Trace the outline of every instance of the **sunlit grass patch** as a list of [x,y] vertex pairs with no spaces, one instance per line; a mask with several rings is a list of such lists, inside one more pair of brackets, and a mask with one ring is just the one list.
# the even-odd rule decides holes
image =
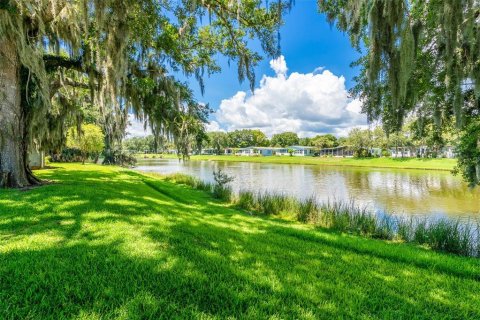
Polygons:
[[[78,319],[166,319],[177,318],[218,319],[233,318],[326,319],[339,318],[406,319],[414,315],[419,319],[451,318],[480,319],[480,260],[438,253],[408,245],[359,237],[352,232],[336,232],[319,226],[317,218],[308,224],[279,220],[289,201],[275,197],[263,201],[276,201],[272,215],[237,209],[234,204],[213,199],[209,193],[160,179],[113,167],[70,165],[65,164],[59,169],[42,171],[37,174],[56,183],[24,192],[0,190],[0,319]],[[301,210],[309,215],[322,208],[306,201]],[[252,209],[258,206],[255,194],[247,202]]]
[[272,163],[285,164],[302,164],[326,166],[346,166],[359,167],[382,168],[410,169],[433,170],[438,170],[449,171],[453,170],[458,160],[454,159],[408,158],[391,158],[387,157],[375,158],[358,158],[336,157],[325,157],[297,156],[293,157],[287,156],[268,156],[262,157],[216,155],[195,155],[190,158],[194,160],[223,161],[242,162]]

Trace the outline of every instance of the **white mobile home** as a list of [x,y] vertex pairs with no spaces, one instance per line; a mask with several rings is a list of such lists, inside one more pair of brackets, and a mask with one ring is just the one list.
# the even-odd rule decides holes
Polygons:
[[290,150],[294,151],[292,153],[293,156],[313,156],[314,154],[314,147],[302,146],[289,146],[286,151]]
[[398,147],[390,150],[392,159],[393,158],[404,158],[415,157],[416,155],[410,148],[406,147]]
[[202,155],[212,155],[216,154],[216,150],[212,148],[204,148],[206,149],[202,149],[200,153]]
[[454,147],[450,146],[445,146],[442,150],[441,154],[446,158],[455,158],[456,156],[455,150]]
[[287,148],[278,147],[273,149],[275,149],[275,155],[280,156],[286,156],[290,155]]
[[[255,147],[251,146],[253,147],[240,148],[235,150],[235,155],[244,156],[264,156],[285,155],[289,155],[288,148],[266,147]],[[231,151],[227,154],[232,154]]]
[[239,148],[235,153],[236,155],[243,156],[252,156],[257,155],[257,152],[255,147],[247,147],[245,148]]

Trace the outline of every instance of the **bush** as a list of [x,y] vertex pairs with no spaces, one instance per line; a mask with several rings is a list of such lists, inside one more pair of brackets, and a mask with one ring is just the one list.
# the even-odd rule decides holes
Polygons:
[[391,156],[391,152],[388,150],[384,150],[386,149],[382,150],[381,155],[381,156],[385,157],[389,157]]
[[101,128],[94,124],[81,124],[80,130],[76,130],[79,128],[74,127],[70,128],[67,133],[67,139],[66,143],[69,148],[74,148],[79,150],[82,158],[82,164],[89,156],[96,160],[97,160],[100,153],[104,147],[104,135]]
[[135,165],[137,160],[136,159],[133,153],[127,153],[120,150],[112,150],[114,151],[107,152],[103,155],[105,156],[103,163],[104,164],[118,165],[126,167],[131,167]]
[[397,238],[406,242],[410,242],[413,241],[414,237],[414,232],[413,219],[411,218],[397,218],[396,225],[396,230]]
[[195,188],[201,190],[208,192],[212,192],[212,184],[207,182],[201,181],[203,180],[198,180],[196,185]]
[[70,163],[71,162],[81,162],[83,158],[80,150],[75,148],[63,148],[60,153],[55,153],[51,154],[51,161],[54,162]]
[[417,223],[413,225],[413,233],[414,237],[413,238],[413,242],[415,242],[419,244],[426,244],[428,241],[428,234],[427,221],[428,220],[424,219],[420,221],[417,221]]
[[187,185],[193,188],[197,188],[197,185],[200,180],[192,176],[180,173],[174,173],[176,174],[171,174],[165,177],[165,180],[168,181],[174,182],[174,183]]
[[295,207],[296,201],[289,197],[283,194],[277,193],[271,193],[265,192],[257,194],[257,199],[256,203],[258,204],[258,210],[263,213],[267,215],[276,215],[290,210]]
[[218,199],[220,199],[226,201],[231,201],[233,192],[231,187],[227,185],[234,180],[234,177],[230,176],[222,171],[221,169],[217,169],[219,170],[213,172],[215,183],[213,187],[213,196]]
[[472,235],[470,225],[468,224],[461,225],[459,221],[453,221],[441,220],[432,224],[429,229],[428,243],[431,248],[436,250],[460,254],[461,255],[468,255],[475,250],[471,240]]

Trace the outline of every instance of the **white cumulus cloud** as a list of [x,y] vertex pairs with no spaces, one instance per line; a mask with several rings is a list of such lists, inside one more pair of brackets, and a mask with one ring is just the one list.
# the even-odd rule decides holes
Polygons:
[[283,55],[282,55],[276,59],[271,60],[270,62],[270,66],[275,72],[277,76],[281,75],[285,76],[287,72],[288,69],[287,66],[285,59]]
[[363,126],[367,124],[366,117],[360,113],[361,101],[349,99],[345,84],[344,76],[337,76],[325,69],[317,68],[314,72],[305,74],[294,72],[287,76],[287,66],[284,56],[269,62],[276,75],[272,77],[264,75],[254,95],[240,91],[230,98],[222,100],[219,109],[216,113],[216,119],[221,125],[229,130],[248,128],[259,128],[269,135],[285,131],[295,131],[301,136],[312,136],[317,134],[332,133],[338,135],[344,135],[352,127]]
[[214,132],[218,131],[225,132],[225,130],[221,128],[219,123],[216,121],[213,120],[208,123],[207,123],[205,127],[207,132]]

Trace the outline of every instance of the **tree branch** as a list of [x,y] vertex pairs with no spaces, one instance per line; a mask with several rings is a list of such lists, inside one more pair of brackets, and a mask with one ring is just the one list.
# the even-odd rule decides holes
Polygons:
[[43,59],[45,64],[45,68],[47,72],[51,72],[56,70],[61,67],[74,70],[81,72],[87,72],[83,65],[81,58],[74,59],[66,57],[59,56],[53,55],[44,55]]
[[89,75],[93,75],[97,77],[101,77],[101,73],[91,66],[85,65],[83,61],[82,57],[74,59],[72,58],[53,55],[43,55],[43,59],[45,64],[45,68],[47,72],[51,72],[56,70],[59,68],[63,68],[77,71],[82,73],[86,73]]

